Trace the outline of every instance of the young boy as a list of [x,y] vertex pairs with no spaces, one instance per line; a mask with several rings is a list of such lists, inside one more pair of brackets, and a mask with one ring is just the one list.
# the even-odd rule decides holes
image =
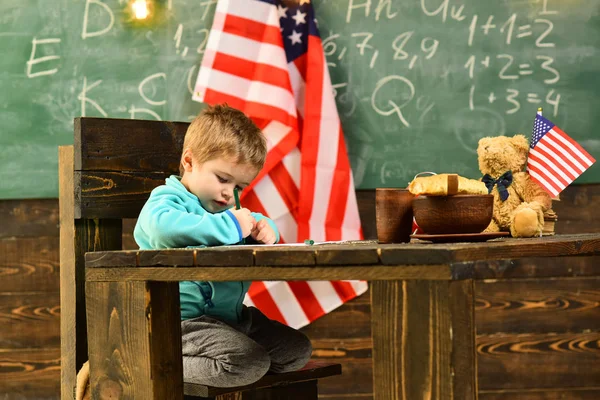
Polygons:
[[[234,210],[234,187],[241,191],[254,179],[264,164],[267,152],[265,139],[259,128],[241,112],[230,107],[217,105],[206,109],[190,124],[185,136],[180,169],[182,177],[172,176],[166,179],[166,184],[154,189],[142,210],[134,231],[134,238],[141,249],[155,249],[200,246],[231,245],[239,243],[246,237],[248,242],[270,244],[279,241],[279,233],[272,220],[247,209]],[[305,365],[311,356],[312,348],[309,339],[299,331],[269,319],[256,308],[243,306],[242,302],[251,282],[246,281],[225,282],[180,282],[181,319],[184,381],[219,387],[230,387],[251,384],[268,372],[280,373],[299,369]]]

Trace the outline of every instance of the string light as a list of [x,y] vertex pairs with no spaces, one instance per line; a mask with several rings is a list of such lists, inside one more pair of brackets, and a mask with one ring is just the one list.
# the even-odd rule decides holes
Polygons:
[[133,14],[136,19],[146,19],[149,15],[149,10],[147,2],[147,0],[134,0],[131,4],[131,9],[132,7]]

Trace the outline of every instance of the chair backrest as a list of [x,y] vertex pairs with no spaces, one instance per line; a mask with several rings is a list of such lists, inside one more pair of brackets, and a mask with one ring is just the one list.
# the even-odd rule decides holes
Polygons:
[[85,309],[85,267],[84,256],[87,251],[117,250],[122,249],[122,218],[136,218],[151,190],[162,183],[167,176],[178,173],[181,150],[188,123],[174,122],[81,117],[74,120],[74,145],[59,147],[60,268],[61,308],[61,400],[72,400],[76,381],[76,373],[87,359],[87,333]]
[[75,189],[75,218],[136,218],[151,190],[162,183],[169,174],[179,174],[179,164],[183,142],[188,123],[178,122],[93,118],[76,118],[75,123],[74,153]]

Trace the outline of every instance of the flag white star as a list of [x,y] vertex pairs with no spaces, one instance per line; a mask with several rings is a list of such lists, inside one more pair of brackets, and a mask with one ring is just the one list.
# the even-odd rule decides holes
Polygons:
[[302,34],[293,30],[291,35],[288,36],[292,43],[292,45],[297,43],[299,44],[303,43],[302,42],[301,38]]
[[287,18],[287,17],[286,13],[288,9],[287,7],[283,7],[280,5],[278,5],[278,10],[279,18]]
[[305,17],[308,14],[300,12],[299,8],[296,13],[292,18],[293,19],[296,21],[296,25],[300,25],[302,23],[306,23]]

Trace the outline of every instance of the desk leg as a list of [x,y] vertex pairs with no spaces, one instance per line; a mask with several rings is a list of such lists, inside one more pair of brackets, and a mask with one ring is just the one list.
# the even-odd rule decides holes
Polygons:
[[90,382],[93,400],[109,398],[128,399],[161,400],[168,399],[183,400],[183,390],[179,296],[178,282],[96,282],[86,281],[86,299],[88,334],[88,350],[91,374]]
[[371,283],[373,354],[374,400],[454,400],[477,399],[474,317],[473,282],[468,281],[375,281]]

